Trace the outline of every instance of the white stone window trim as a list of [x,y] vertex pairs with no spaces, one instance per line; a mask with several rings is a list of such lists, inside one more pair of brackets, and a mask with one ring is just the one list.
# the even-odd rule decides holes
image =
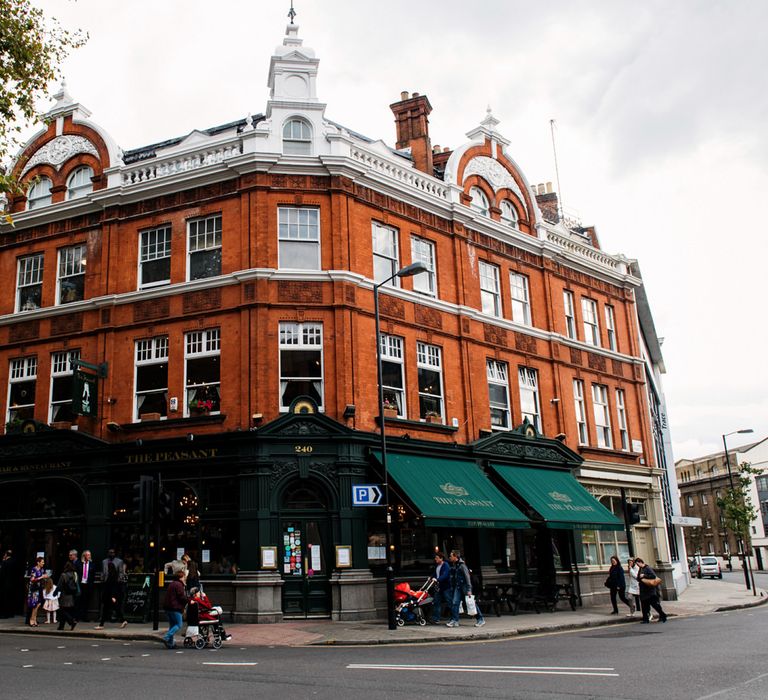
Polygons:
[[47,177],[41,177],[40,179],[32,183],[27,192],[26,210],[30,211],[41,207],[50,205],[52,202],[52,195],[51,191],[52,185],[52,181]]
[[435,260],[435,253],[436,247],[434,242],[416,235],[411,235],[411,254],[412,262],[423,262],[427,267],[427,271],[412,277],[413,289],[414,292],[432,297],[437,297],[437,284]]
[[593,411],[596,431],[596,442],[598,448],[612,449],[613,445],[610,414],[610,409],[608,393],[608,387],[605,385],[593,383],[592,388]]
[[584,381],[579,379],[574,379],[573,384],[574,406],[576,419],[578,444],[586,447],[589,443],[589,435],[586,406],[584,392]]
[[500,280],[500,271],[497,265],[481,260],[478,263],[479,278],[481,294],[481,310],[485,313],[495,317],[500,318],[502,314]]
[[585,297],[581,297],[582,309],[584,337],[584,342],[591,346],[600,347],[600,331],[599,327],[597,303],[595,300]]
[[[140,367],[150,365],[168,363],[169,355],[169,335],[162,335],[149,338],[135,340],[134,357],[134,368],[133,417],[134,423],[140,420],[139,396],[154,394],[164,391],[168,396],[168,387],[157,387],[150,390],[141,391],[137,390],[138,382],[138,371]],[[161,416],[162,420],[168,416]]]
[[512,316],[512,320],[518,323],[529,326],[532,325],[532,319],[530,299],[529,277],[521,273],[510,271],[510,277]]
[[289,406],[282,406],[283,394],[285,389],[284,382],[300,379],[304,381],[318,382],[315,377],[308,377],[304,378],[298,377],[283,378],[282,369],[282,352],[305,348],[320,351],[320,370],[319,389],[315,388],[321,398],[318,408],[320,412],[324,412],[324,389],[325,385],[324,364],[323,322],[280,322],[279,327],[278,357],[279,365],[279,377],[280,389],[278,399],[280,412],[284,413],[289,410]]
[[51,354],[51,380],[49,390],[49,412],[48,419],[49,423],[55,421],[54,411],[56,407],[66,403],[66,400],[54,401],[54,385],[56,380],[61,378],[72,377],[74,374],[74,366],[73,361],[80,359],[81,352],[78,348],[73,350],[58,351]]
[[286,155],[312,155],[312,126],[304,119],[296,116],[292,116],[285,120],[281,131],[283,147],[283,153]]
[[537,431],[541,431],[541,412],[538,382],[538,372],[536,369],[524,366],[518,367],[518,378],[522,420],[528,418],[529,422],[535,427]]
[[72,200],[82,198],[93,191],[93,184],[92,179],[94,172],[90,166],[83,165],[75,168],[68,177],[66,185],[67,189],[66,200]]
[[399,365],[400,369],[400,378],[401,386],[397,387],[386,384],[382,384],[382,388],[386,402],[388,393],[396,394],[395,406],[398,412],[397,417],[407,417],[407,404],[405,370],[404,361],[404,340],[401,336],[396,336],[384,333],[380,333],[380,347],[382,363],[387,362]]
[[[209,357],[221,357],[221,335],[219,327],[194,331],[185,332],[184,343],[184,408],[183,415],[187,418],[190,414],[188,394],[190,388],[197,390],[202,387],[209,388],[214,386],[219,396],[219,403],[221,400],[220,394],[221,380],[221,368],[219,364],[219,381],[195,385],[188,384],[188,370],[187,361],[191,359],[201,359]],[[218,415],[221,410],[211,410],[210,415]]]
[[11,400],[13,385],[19,383],[37,381],[38,361],[36,356],[28,356],[30,357],[15,358],[10,360],[9,369],[9,376],[7,396],[7,401],[6,422],[11,422],[11,412],[14,410],[32,407],[34,412],[35,402],[24,404],[19,404],[15,407],[11,406]]
[[[498,360],[488,358],[486,362],[487,380],[490,388],[491,385],[502,388],[504,392],[504,403],[492,400],[489,393],[489,407],[491,411],[491,429],[501,431],[510,430],[512,427],[512,415],[510,401],[508,363]],[[493,425],[493,410],[499,411],[504,414],[506,425]]]
[[[383,224],[377,221],[372,221],[373,278],[376,284],[393,275],[400,269],[399,236],[399,230],[394,227]],[[382,276],[380,281],[376,273],[376,263],[377,259],[387,267],[388,274]],[[396,276],[387,282],[385,286],[401,287],[400,278]],[[382,236],[376,234],[382,234],[389,244],[385,250],[376,244],[382,240]]]
[[[217,213],[187,220],[187,256],[186,281],[196,281],[191,279],[191,260],[193,254],[222,249],[223,230],[222,213]],[[196,279],[208,279],[206,277]]]
[[[321,267],[321,246],[320,213],[319,207],[310,206],[306,207],[288,206],[279,206],[277,210],[278,245],[278,269],[301,269],[319,271]],[[303,244],[314,250],[315,261],[313,267],[297,267],[290,265],[290,260],[283,260],[284,256],[282,242],[294,244]],[[310,234],[309,238],[301,235],[302,230]],[[283,221],[284,216],[287,220]]]
[[[437,372],[439,376],[438,383],[438,393],[423,392],[419,385],[419,398],[424,397],[439,402],[440,411],[435,411],[444,423],[446,406],[445,405],[444,378],[442,364],[442,349],[438,346],[421,341],[417,341],[417,369],[421,368],[431,371]],[[420,420],[424,422],[427,418],[420,416]],[[421,407],[419,407],[419,414],[421,414]]]
[[[42,308],[42,289],[44,270],[44,253],[35,253],[18,258],[16,300],[15,309],[17,312],[34,310],[38,308]],[[41,306],[29,308],[22,308],[21,301],[21,293],[23,289],[36,286],[40,286],[41,290]]]
[[138,289],[149,289],[155,287],[168,285],[171,281],[169,272],[168,279],[145,283],[143,281],[143,264],[162,259],[171,258],[172,252],[172,228],[170,224],[139,230],[138,243],[139,247],[137,279],[138,283]]
[[63,303],[61,296],[62,286],[62,282],[70,278],[85,276],[87,261],[87,245],[84,243],[74,245],[59,249],[58,256],[56,294],[56,302],[58,306]]

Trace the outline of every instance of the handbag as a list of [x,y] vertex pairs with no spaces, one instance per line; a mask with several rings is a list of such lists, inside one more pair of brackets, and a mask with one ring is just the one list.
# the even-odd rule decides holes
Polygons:
[[659,586],[662,582],[662,578],[657,577],[653,579],[643,578],[639,580],[644,584],[650,587],[655,587]]
[[468,615],[472,616],[477,615],[477,607],[475,597],[473,594],[467,594],[465,597],[465,602]]

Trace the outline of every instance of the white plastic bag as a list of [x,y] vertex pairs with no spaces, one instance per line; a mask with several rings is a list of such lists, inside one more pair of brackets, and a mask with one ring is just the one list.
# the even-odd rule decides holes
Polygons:
[[477,615],[477,608],[475,598],[473,594],[467,594],[465,598],[466,607],[468,615],[473,616]]

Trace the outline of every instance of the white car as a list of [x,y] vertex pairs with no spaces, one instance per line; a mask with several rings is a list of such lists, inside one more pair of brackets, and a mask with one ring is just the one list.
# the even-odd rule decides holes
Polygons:
[[712,556],[705,556],[699,558],[695,573],[700,580],[705,576],[722,579],[723,576],[721,567],[716,557]]

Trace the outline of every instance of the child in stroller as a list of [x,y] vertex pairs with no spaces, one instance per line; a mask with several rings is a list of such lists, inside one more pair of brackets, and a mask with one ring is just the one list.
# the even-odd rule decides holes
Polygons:
[[187,609],[187,628],[184,641],[184,646],[189,648],[194,647],[201,650],[208,644],[217,649],[221,648],[223,641],[231,640],[231,635],[225,631],[221,618],[223,611],[220,606],[213,606],[210,600],[202,590],[197,588],[191,588]]
[[406,581],[395,586],[395,618],[397,626],[403,626],[407,622],[415,622],[421,626],[426,625],[427,621],[423,609],[427,605],[431,604],[433,600],[431,593],[437,580],[429,577],[419,590],[413,590]]

